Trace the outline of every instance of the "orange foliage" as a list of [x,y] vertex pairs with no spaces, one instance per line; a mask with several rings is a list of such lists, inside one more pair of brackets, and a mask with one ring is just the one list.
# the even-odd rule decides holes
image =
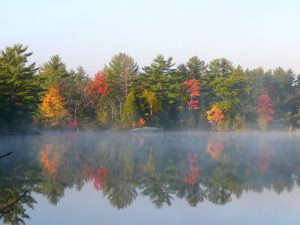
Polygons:
[[195,100],[194,98],[196,98],[200,96],[199,85],[197,80],[195,79],[189,79],[191,80],[186,80],[184,83],[186,89],[190,96],[190,98],[187,103],[190,108],[191,109],[195,110],[199,108],[199,100]]
[[52,175],[56,174],[57,170],[57,166],[59,161],[59,157],[53,150],[53,145],[49,144],[46,144],[40,154],[40,162],[47,171]]
[[209,122],[215,122],[217,123],[222,121],[224,117],[224,115],[220,109],[219,109],[217,105],[215,105],[210,109],[212,110],[207,111],[207,118]]
[[40,109],[45,119],[54,119],[58,120],[52,125],[57,125],[59,119],[62,119],[67,117],[68,115],[67,111],[65,107],[65,101],[60,94],[59,91],[58,87],[55,86],[50,88],[49,89],[46,93],[42,99],[42,102],[40,106]]
[[190,96],[194,97],[198,97],[200,96],[199,85],[197,80],[193,78],[194,79],[186,80],[184,83],[186,89],[190,95]]

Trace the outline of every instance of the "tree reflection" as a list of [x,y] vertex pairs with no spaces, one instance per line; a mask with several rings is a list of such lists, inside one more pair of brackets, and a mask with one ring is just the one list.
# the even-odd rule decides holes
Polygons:
[[[291,191],[295,185],[300,185],[300,152],[298,148],[300,142],[298,138],[280,138],[269,136],[250,135],[238,136],[229,134],[222,136],[215,134],[206,135],[202,134],[133,134],[119,133],[115,134],[105,133],[71,133],[67,134],[59,133],[51,133],[38,138],[20,139],[18,144],[12,139],[4,144],[0,144],[0,155],[5,155],[5,150],[14,147],[16,157],[5,157],[0,160],[0,212],[3,223],[14,224],[21,224],[28,216],[25,207],[33,207],[35,202],[30,193],[39,193],[45,196],[51,204],[56,205],[65,193],[65,188],[75,188],[79,191],[85,184],[89,183],[109,201],[113,207],[120,209],[130,206],[135,200],[139,194],[149,198],[157,208],[170,205],[175,198],[185,199],[189,205],[194,207],[206,200],[214,204],[223,205],[235,198],[241,197],[245,191],[263,192],[264,188],[279,194],[285,191]],[[13,207],[4,208],[13,203]]]

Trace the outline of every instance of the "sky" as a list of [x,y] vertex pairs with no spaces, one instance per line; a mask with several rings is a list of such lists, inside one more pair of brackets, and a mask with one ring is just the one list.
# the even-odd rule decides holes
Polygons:
[[58,54],[66,64],[69,69],[73,69],[81,65],[91,75],[100,70],[109,62],[112,56],[120,52],[128,53],[136,60],[140,67],[147,65],[159,54],[173,57],[176,64],[185,63],[191,56],[197,56],[207,62],[215,58],[226,57],[236,65],[240,65],[244,68],[255,68],[261,66],[267,69],[273,69],[281,65],[284,69],[292,68],[298,75],[300,71],[300,0],[153,0],[30,0],[0,0],[0,49],[19,43],[28,46],[30,51],[34,53],[30,60],[36,62],[38,66],[48,61],[52,55]]

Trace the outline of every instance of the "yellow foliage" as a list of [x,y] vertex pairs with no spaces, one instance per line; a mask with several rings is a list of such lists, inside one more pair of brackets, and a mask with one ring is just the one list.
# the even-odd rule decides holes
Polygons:
[[143,92],[143,96],[146,100],[149,105],[150,109],[151,116],[153,112],[162,111],[162,107],[161,102],[154,92],[146,90]]
[[42,102],[40,106],[40,109],[45,119],[55,119],[57,120],[62,119],[68,117],[68,113],[65,107],[65,101],[61,96],[58,88],[54,86],[49,89],[42,99]]
[[215,122],[217,123],[222,121],[224,117],[224,115],[220,109],[219,109],[217,105],[215,105],[208,111],[207,112],[207,120],[210,122]]

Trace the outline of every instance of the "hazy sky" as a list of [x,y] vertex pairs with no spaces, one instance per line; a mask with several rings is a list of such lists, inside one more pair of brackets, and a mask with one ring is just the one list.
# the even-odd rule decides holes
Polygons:
[[206,61],[220,57],[225,57],[231,60],[234,64],[252,68],[262,66],[267,69],[279,66],[292,69],[300,74],[300,0],[294,0],[150,0],[42,0],[0,0],[0,49],[15,43],[21,43],[29,46],[30,51],[34,52],[32,59],[39,65],[49,60],[50,56],[58,53],[70,69],[82,65],[90,75],[102,68],[115,53],[122,52],[130,54],[138,63],[141,67],[150,63],[155,56],[160,53],[166,56],[172,56],[177,64],[185,62],[192,56],[196,55]]

